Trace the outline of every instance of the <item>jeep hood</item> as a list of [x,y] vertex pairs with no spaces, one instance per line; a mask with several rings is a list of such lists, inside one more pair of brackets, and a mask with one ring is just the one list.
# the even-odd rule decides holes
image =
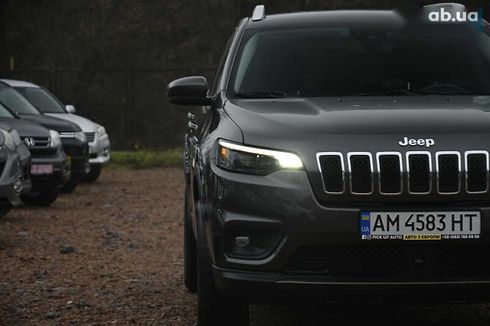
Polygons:
[[437,147],[450,147],[455,137],[460,139],[469,137],[476,140],[475,146],[490,144],[490,97],[455,96],[451,97],[435,96],[408,96],[404,97],[366,97],[291,99],[234,99],[226,103],[225,110],[242,131],[244,143],[254,145],[269,147],[275,143],[281,148],[299,151],[305,146],[317,150],[367,150],[369,142],[378,144],[378,148],[372,150],[400,150],[398,143],[403,137],[416,138],[434,138]]
[[96,132],[96,130],[99,125],[88,119],[79,115],[68,113],[45,113],[45,115],[53,117],[72,122],[79,126],[82,130],[84,133]]

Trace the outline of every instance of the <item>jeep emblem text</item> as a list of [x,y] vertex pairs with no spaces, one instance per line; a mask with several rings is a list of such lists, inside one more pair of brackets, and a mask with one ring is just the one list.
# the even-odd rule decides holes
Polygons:
[[436,142],[432,139],[409,139],[408,137],[404,137],[403,140],[398,142],[400,146],[404,146],[402,147],[409,146],[421,146],[430,147],[434,145],[435,143]]

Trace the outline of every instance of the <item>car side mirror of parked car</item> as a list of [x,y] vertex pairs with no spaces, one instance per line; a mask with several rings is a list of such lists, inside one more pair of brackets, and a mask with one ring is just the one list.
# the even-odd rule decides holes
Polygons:
[[212,99],[207,96],[208,90],[208,83],[205,77],[199,76],[192,76],[175,80],[170,83],[167,88],[167,95],[169,102],[173,104],[184,105],[188,105],[205,106],[210,105]]
[[66,105],[65,107],[67,112],[70,113],[75,113],[76,111],[75,107],[72,105]]

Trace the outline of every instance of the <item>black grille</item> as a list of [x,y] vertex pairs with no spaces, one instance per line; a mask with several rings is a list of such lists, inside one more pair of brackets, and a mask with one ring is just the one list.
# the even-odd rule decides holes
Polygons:
[[340,279],[405,279],[409,280],[426,279],[454,278],[478,276],[490,276],[490,246],[486,244],[462,244],[460,245],[414,246],[378,246],[334,247],[306,247],[299,250],[290,261],[287,270],[291,273],[322,273]]
[[93,132],[87,132],[89,133],[85,133],[85,135],[87,139],[88,142],[94,142],[95,138],[95,133]]
[[460,169],[459,156],[456,154],[442,154],[438,156],[438,188],[440,193],[455,193],[459,191],[460,183]]
[[21,139],[29,149],[34,148],[38,149],[45,148],[49,147],[50,143],[50,139],[47,137],[21,137]]
[[351,191],[354,193],[367,194],[373,192],[372,174],[372,170],[370,157],[366,155],[352,155],[350,158],[350,169],[351,187]]
[[425,193],[430,192],[431,186],[430,156],[424,154],[413,154],[408,156],[409,166],[409,188],[410,192],[415,193]]
[[379,167],[380,189],[380,193],[390,194],[394,194],[402,192],[401,166],[400,157],[397,155],[385,154],[387,155],[379,155]]
[[341,157],[337,155],[325,155],[320,157],[319,161],[321,166],[323,180],[324,182],[326,192],[338,193],[343,192],[344,188],[343,172],[342,161]]
[[487,174],[487,156],[484,154],[468,154],[467,159],[467,190],[470,192],[483,192],[487,190],[488,183]]
[[21,139],[28,148],[30,151],[32,156],[34,157],[50,155],[54,154],[57,150],[58,149],[50,147],[50,139],[47,137],[22,137]]

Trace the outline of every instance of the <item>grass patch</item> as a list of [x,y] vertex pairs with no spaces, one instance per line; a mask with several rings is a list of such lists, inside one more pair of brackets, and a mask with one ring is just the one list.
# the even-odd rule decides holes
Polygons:
[[146,150],[136,151],[115,151],[111,152],[111,158],[109,167],[114,168],[120,168],[143,169],[162,167],[180,167],[183,163],[183,148],[177,148],[175,149],[160,151],[150,151]]

